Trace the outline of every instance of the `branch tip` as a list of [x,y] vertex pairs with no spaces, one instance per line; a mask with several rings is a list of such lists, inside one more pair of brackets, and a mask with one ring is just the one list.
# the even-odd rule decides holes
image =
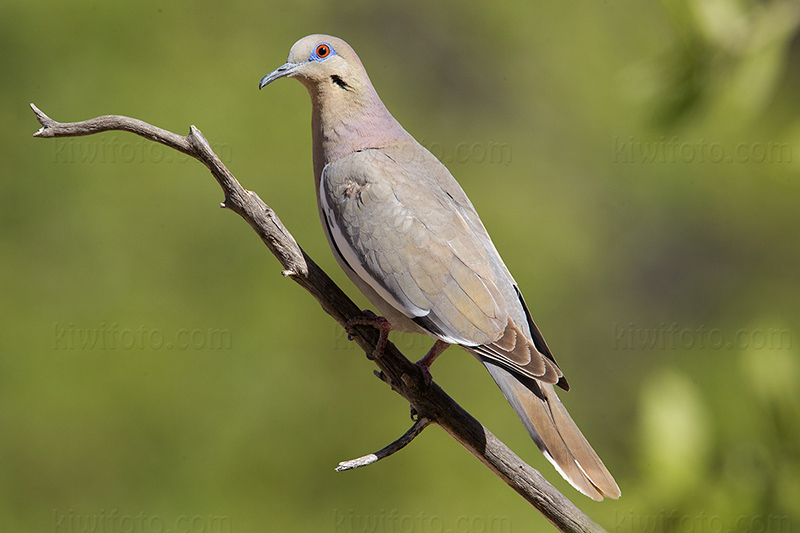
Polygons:
[[43,126],[32,135],[35,137],[42,137],[45,131],[54,121],[51,119],[36,106],[32,103],[29,104],[35,114],[38,122]]
[[335,469],[336,472],[340,472],[353,469],[359,468],[373,463],[379,460],[378,456],[375,454],[370,454],[356,459],[340,462],[338,466]]

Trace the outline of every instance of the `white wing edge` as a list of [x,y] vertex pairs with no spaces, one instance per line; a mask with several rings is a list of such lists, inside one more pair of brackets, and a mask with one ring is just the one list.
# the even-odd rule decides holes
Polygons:
[[347,265],[382,298],[396,309],[411,319],[428,315],[430,310],[417,307],[412,304],[404,305],[400,302],[377,280],[365,269],[361,261],[357,256],[355,251],[345,237],[329,204],[326,192],[326,172],[328,165],[323,168],[320,180],[319,191],[319,196],[323,211],[332,238]]

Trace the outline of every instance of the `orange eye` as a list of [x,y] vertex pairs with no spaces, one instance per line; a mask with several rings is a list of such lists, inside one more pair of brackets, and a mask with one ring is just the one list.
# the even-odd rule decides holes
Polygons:
[[325,44],[321,44],[317,46],[316,50],[316,54],[319,58],[323,58],[327,57],[330,53],[330,48]]

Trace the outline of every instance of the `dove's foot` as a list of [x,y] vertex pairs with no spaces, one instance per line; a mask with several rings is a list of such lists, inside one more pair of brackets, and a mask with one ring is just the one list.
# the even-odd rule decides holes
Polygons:
[[432,381],[432,377],[430,372],[430,368],[436,358],[450,346],[450,344],[438,339],[435,343],[424,357],[414,364],[422,371],[426,386],[430,385]]
[[378,316],[369,310],[365,310],[362,316],[354,317],[347,321],[345,328],[351,341],[352,340],[353,326],[361,325],[366,326],[371,326],[379,330],[379,339],[373,354],[367,356],[371,361],[382,356],[388,341],[388,334],[393,329],[388,320],[383,317]]

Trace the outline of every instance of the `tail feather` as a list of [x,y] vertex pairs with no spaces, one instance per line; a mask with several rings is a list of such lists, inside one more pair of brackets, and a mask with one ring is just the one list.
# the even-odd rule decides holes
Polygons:
[[582,434],[558,398],[552,385],[527,377],[515,375],[492,361],[481,357],[482,361],[507,399],[519,416],[532,438],[543,453],[565,479],[580,492],[593,499],[599,501],[606,497],[617,499],[622,493],[613,478]]

